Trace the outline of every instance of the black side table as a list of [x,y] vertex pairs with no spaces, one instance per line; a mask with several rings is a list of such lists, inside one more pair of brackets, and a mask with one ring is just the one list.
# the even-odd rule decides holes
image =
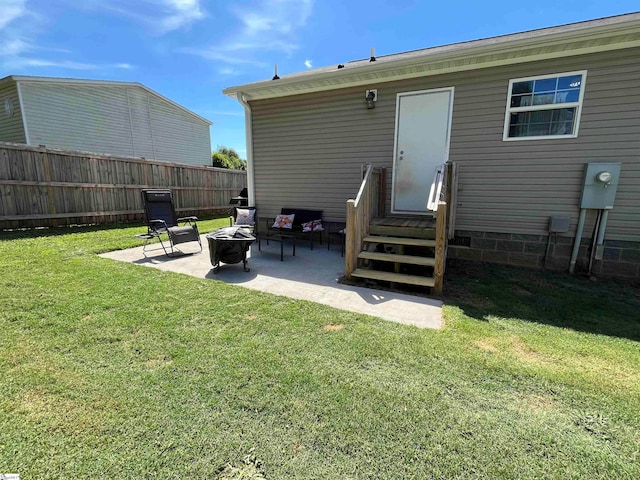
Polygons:
[[341,256],[344,256],[346,236],[346,224],[343,222],[327,222],[327,238],[328,250],[330,250],[332,236],[338,238],[341,246]]
[[296,246],[296,239],[294,234],[288,234],[277,233],[275,234],[268,234],[264,236],[260,235],[258,238],[258,247],[261,252],[261,243],[262,239],[266,240],[267,245],[269,245],[269,240],[281,243],[280,244],[280,260],[283,261],[284,257],[284,242],[289,239],[292,241],[292,256],[295,256]]

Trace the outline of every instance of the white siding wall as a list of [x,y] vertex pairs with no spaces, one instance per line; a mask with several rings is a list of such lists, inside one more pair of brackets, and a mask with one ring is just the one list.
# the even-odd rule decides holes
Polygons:
[[66,84],[20,81],[31,144],[117,155],[136,156],[172,162],[199,165],[209,165],[211,161],[209,125],[140,88],[123,86]]
[[[460,164],[459,200],[456,227],[462,230],[531,234],[546,234],[549,215],[564,214],[571,216],[573,230],[577,221],[584,164],[593,161],[623,162],[622,175],[614,210],[610,213],[607,239],[640,241],[640,92],[640,48],[386,83],[319,93],[252,102],[253,114],[256,202],[262,213],[272,214],[284,205],[323,209],[331,219],[344,218],[346,199],[355,197],[360,181],[360,165],[367,162],[388,168],[390,186],[393,152],[396,93],[455,86],[450,159]],[[584,104],[578,138],[568,139],[503,142],[502,136],[509,79],[588,69]],[[378,88],[378,99],[375,110],[366,110],[364,103],[365,88]],[[388,191],[387,212],[390,198]]]
[[193,117],[157,97],[149,96],[150,104],[150,115],[153,131],[153,140],[157,160],[176,161],[171,159],[179,158],[183,159],[182,163],[188,163],[200,165],[211,165],[211,151],[209,125],[194,121]]
[[151,120],[149,112],[149,105],[148,94],[144,90],[131,88],[127,88],[126,92],[129,104],[131,119],[131,127],[133,139],[132,143],[134,150],[134,155],[149,158],[155,158]]
[[[0,88],[0,141],[19,143],[26,143],[25,133],[22,121],[22,114],[20,106],[17,88],[16,84],[8,84]],[[8,116],[5,112],[5,102],[8,98],[13,107],[13,112],[12,116]]]

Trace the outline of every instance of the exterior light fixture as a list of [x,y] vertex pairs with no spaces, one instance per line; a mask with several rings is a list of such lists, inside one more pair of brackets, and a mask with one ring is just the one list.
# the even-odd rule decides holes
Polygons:
[[374,109],[375,107],[375,103],[377,100],[377,90],[367,90],[365,98],[367,109]]

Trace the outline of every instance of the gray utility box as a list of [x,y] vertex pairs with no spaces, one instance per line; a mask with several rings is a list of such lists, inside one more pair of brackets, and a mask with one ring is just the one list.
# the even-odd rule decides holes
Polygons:
[[566,216],[551,216],[549,224],[549,233],[564,233],[568,232],[570,224],[570,217]]
[[590,163],[586,165],[583,192],[581,204],[581,209],[612,209],[613,207],[620,175],[621,167],[621,163]]

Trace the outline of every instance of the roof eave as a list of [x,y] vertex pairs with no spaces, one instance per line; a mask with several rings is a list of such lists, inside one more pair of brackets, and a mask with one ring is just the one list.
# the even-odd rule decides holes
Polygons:
[[633,15],[631,20],[624,22],[614,22],[592,27],[581,25],[571,30],[563,30],[559,27],[459,44],[430,49],[422,55],[400,57],[382,62],[369,63],[338,70],[326,71],[272,81],[265,81],[227,88],[222,93],[234,98],[241,92],[249,101],[358,86],[368,85],[419,77],[550,59],[640,46],[640,15]]
[[86,85],[113,86],[126,87],[135,87],[140,88],[153,95],[167,102],[193,117],[211,126],[212,122],[181,105],[139,82],[133,82],[106,80],[97,80],[51,77],[31,76],[11,75],[0,79],[0,81],[12,81],[17,83],[22,82],[47,83]]

